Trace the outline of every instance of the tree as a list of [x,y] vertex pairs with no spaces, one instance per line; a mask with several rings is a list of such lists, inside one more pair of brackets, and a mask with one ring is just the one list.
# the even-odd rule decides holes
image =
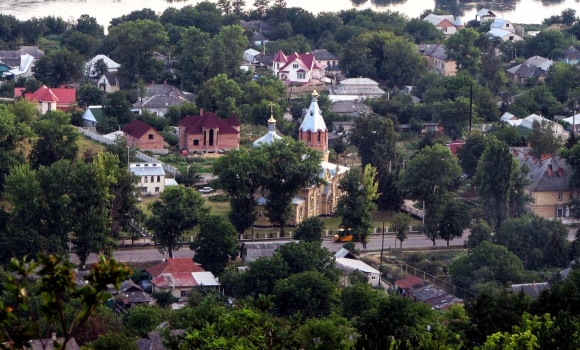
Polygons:
[[476,223],[472,225],[471,230],[469,237],[467,241],[467,247],[472,249],[480,244],[485,241],[492,241],[492,229],[486,221],[482,219],[478,219]]
[[276,314],[290,316],[299,313],[303,321],[309,318],[320,318],[328,316],[338,301],[337,289],[335,283],[326,278],[323,274],[315,271],[309,271],[301,273],[294,274],[287,278],[278,281],[275,286],[273,293]]
[[234,259],[238,255],[236,231],[233,225],[220,216],[216,215],[209,215],[201,220],[200,225],[200,232],[196,237],[195,241],[190,244],[190,249],[195,251],[194,260],[202,265],[204,269],[210,271],[215,275],[221,274],[230,259]]
[[289,138],[285,138],[266,145],[263,144],[258,147],[268,161],[263,169],[265,176],[263,188],[269,192],[268,200],[266,204],[266,216],[270,222],[277,223],[280,225],[280,236],[284,238],[284,229],[287,221],[288,221],[291,208],[291,202],[300,189],[314,184],[318,184],[322,181],[319,176],[321,155],[319,152],[309,148],[302,141],[295,141]]
[[233,114],[238,114],[237,102],[242,96],[242,91],[239,85],[235,81],[228,78],[226,74],[220,74],[206,81],[203,85],[196,98],[196,103],[199,107],[210,111],[214,111],[217,115],[223,118],[228,118]]
[[80,108],[86,108],[91,105],[102,105],[105,95],[105,94],[102,90],[95,86],[91,84],[83,84],[78,88],[76,93],[77,95],[77,101]]
[[195,27],[191,27],[186,29],[177,44],[176,50],[176,54],[179,60],[179,69],[182,77],[181,86],[182,90],[187,91],[196,91],[209,77],[209,73],[210,57],[206,54],[209,50],[210,35]]
[[253,5],[255,8],[255,12],[262,18],[266,15],[266,11],[269,6],[269,0],[255,0],[253,4]]
[[49,111],[44,116],[33,123],[32,128],[38,137],[29,155],[29,160],[33,168],[37,168],[41,166],[48,166],[62,159],[67,159],[72,160],[76,159],[79,149],[77,143],[79,135],[70,125],[70,117],[65,113],[61,111]]
[[546,85],[555,98],[557,98],[559,102],[564,103],[568,100],[571,90],[579,86],[580,84],[580,71],[574,66],[561,62],[554,62],[548,70],[548,74],[545,81]]
[[[0,107],[0,187],[4,189],[4,183],[5,177],[10,171],[11,167],[21,164],[25,162],[24,156],[18,151],[24,145],[24,141],[34,134],[29,126],[32,122],[36,115],[36,109],[32,110],[30,104],[22,104],[21,102],[17,102],[9,107],[2,105]],[[16,111],[22,108],[25,110],[23,114]]]
[[232,12],[238,16],[242,14],[246,5],[246,2],[243,0],[232,0]]
[[[457,97],[454,101],[448,100],[441,102],[436,102],[431,105],[434,119],[443,125],[446,135],[454,140],[462,136],[469,124],[470,112],[470,102],[468,98],[464,97]],[[477,114],[475,113],[474,118],[477,118]]]
[[203,176],[199,173],[195,165],[189,165],[184,173],[178,173],[175,178],[178,183],[183,185],[186,187],[194,187],[195,185],[203,180]]
[[357,169],[351,169],[339,182],[338,188],[343,194],[339,199],[335,214],[341,217],[340,227],[345,229],[345,231],[353,235],[356,239],[361,241],[365,250],[374,225],[372,219],[372,213],[376,208],[374,202],[378,197],[378,185],[375,178],[378,171],[369,164],[365,166],[364,173]]
[[566,48],[567,42],[565,35],[561,31],[549,30],[545,30],[525,41],[525,56],[528,57],[537,56],[546,57],[552,59],[557,59],[563,54],[563,50]]
[[323,319],[308,319],[306,323],[296,330],[295,336],[298,343],[300,343],[301,349],[308,350],[319,350],[328,349],[345,350],[354,349],[357,337],[357,333],[355,329],[347,319],[332,314],[328,317]]
[[349,138],[350,142],[356,146],[361,157],[362,166],[369,164],[377,169],[378,190],[380,193],[377,202],[379,208],[397,210],[403,202],[402,194],[396,183],[402,168],[402,160],[404,156],[397,146],[398,135],[395,131],[393,122],[388,119],[371,116],[364,117],[362,116],[355,119],[355,126],[350,131]]
[[77,53],[83,57],[86,58],[90,57],[94,51],[93,51],[98,44],[97,39],[91,35],[76,31],[72,31],[69,35],[65,35],[61,41],[62,46],[73,52]]
[[413,85],[427,69],[427,62],[418,54],[415,44],[405,38],[397,36],[393,33],[384,31],[369,31],[351,39],[346,45],[343,58],[341,64],[348,70],[349,76],[367,76],[374,79],[386,80],[389,87],[408,85]]
[[550,234],[550,236],[546,246],[544,250],[544,262],[548,265],[563,268],[569,265],[570,261],[569,261],[567,252],[570,244],[564,236],[555,231]]
[[486,147],[487,142],[487,138],[481,133],[477,132],[472,132],[467,138],[463,146],[457,150],[457,153],[462,170],[466,174],[468,178],[472,178],[475,175],[478,163]]
[[96,37],[104,35],[104,30],[103,26],[99,25],[97,19],[86,14],[83,14],[77,19],[75,24],[72,27],[73,30]]
[[440,145],[435,145],[431,147],[428,146],[423,149],[413,158],[407,163],[407,167],[401,177],[400,186],[408,192],[411,199],[424,201],[426,211],[425,215],[426,233],[435,246],[435,241],[438,237],[437,220],[438,214],[446,200],[447,195],[450,187],[453,183],[461,174],[461,169],[457,160],[448,149]]
[[293,236],[294,239],[303,241],[308,242],[322,242],[322,236],[325,226],[323,220],[318,217],[311,217],[302,221],[296,228],[296,230]]
[[242,274],[234,287],[234,295],[239,298],[250,296],[255,298],[261,295],[267,296],[272,295],[276,282],[289,276],[288,265],[280,254],[276,253],[271,257],[261,257],[249,263],[247,271]]
[[137,344],[131,339],[125,335],[121,333],[115,333],[109,332],[105,334],[98,337],[100,338],[90,343],[91,349],[98,350],[138,350]]
[[559,103],[549,90],[546,85],[542,84],[530,89],[527,94],[521,95],[516,97],[514,102],[510,105],[508,110],[515,115],[529,115],[533,113],[538,113],[547,118],[552,118],[557,112],[559,108]]
[[231,13],[232,8],[232,4],[230,0],[218,0],[217,5],[217,7],[221,10],[223,14],[228,15]]
[[406,24],[404,30],[414,38],[416,44],[421,44],[427,42],[434,42],[438,40],[442,40],[446,37],[443,33],[432,24],[419,18],[413,18]]
[[408,237],[406,233],[410,223],[412,219],[411,216],[405,213],[396,213],[391,220],[392,227],[396,234],[396,238],[400,241],[400,248],[402,248],[403,241]]
[[554,123],[549,121],[543,120],[540,124],[538,121],[534,120],[532,127],[533,128],[527,139],[532,148],[530,154],[534,157],[541,159],[546,155],[552,156],[556,154],[559,149],[563,146],[563,141],[561,136],[556,134],[552,128],[554,127]]
[[447,241],[447,246],[449,246],[449,241],[455,238],[460,238],[463,234],[463,230],[469,226],[470,222],[469,216],[465,214],[467,210],[466,206],[457,200],[449,200],[446,204],[439,220],[439,237]]
[[471,28],[466,28],[457,32],[456,34],[448,37],[445,44],[446,52],[448,53],[449,57],[456,61],[458,71],[465,71],[474,76],[478,73],[481,67],[481,50],[476,45],[476,41],[479,39],[480,35],[477,31]]
[[219,158],[213,164],[213,172],[218,177],[221,186],[230,197],[231,211],[229,215],[231,221],[240,235],[247,229],[253,226],[256,216],[255,208],[256,204],[254,198],[259,188],[263,185],[265,175],[263,170],[266,168],[267,159],[266,155],[260,148],[249,151],[246,149],[234,150]]
[[115,92],[108,94],[105,99],[102,110],[105,117],[103,123],[99,123],[98,126],[99,131],[104,132],[110,132],[116,130],[122,126],[124,126],[131,122],[135,117],[134,113],[131,112],[132,106],[128,99],[127,92],[120,90]]
[[325,248],[321,247],[318,242],[301,242],[299,243],[290,243],[282,245],[278,250],[278,252],[287,265],[289,274],[295,274],[310,271],[317,271],[324,275],[325,277],[334,282],[338,281],[339,271],[336,267],[335,261],[331,253]]
[[[0,336],[0,341],[5,342],[10,341],[13,348],[21,348],[29,344],[31,339],[38,339],[38,329],[41,322],[51,323],[55,325],[55,330],[63,338],[61,348],[66,348],[69,341],[84,327],[99,305],[106,301],[111,296],[107,292],[111,284],[118,289],[121,282],[131,274],[131,269],[125,265],[117,263],[114,259],[106,259],[100,256],[93,268],[85,278],[89,283],[78,286],[72,264],[67,260],[53,255],[47,256],[41,254],[37,263],[28,261],[24,258],[20,260],[14,259],[6,266],[9,273],[3,274],[4,295],[8,295],[12,302],[9,306],[0,301],[0,321],[3,325],[11,321],[18,321],[19,326],[10,332],[6,329]],[[79,300],[79,306],[65,315],[69,298]],[[34,273],[36,275],[37,286],[30,285],[28,281]],[[22,317],[26,318],[26,324],[22,324]]]
[[148,208],[151,210],[152,214],[145,222],[145,226],[153,231],[153,241],[158,245],[158,249],[161,254],[167,252],[170,258],[174,257],[174,251],[180,249],[179,241],[185,231],[189,231],[199,224],[210,210],[204,206],[204,199],[195,189],[178,186],[166,188],[161,194],[159,199],[149,204]]
[[468,254],[464,254],[453,260],[449,267],[449,272],[452,277],[453,283],[461,287],[469,289],[473,288],[476,283],[483,283],[491,281],[497,282],[503,285],[510,283],[519,283],[522,279],[524,268],[521,260],[514,254],[510,252],[503,246],[488,242],[484,242],[470,250]]
[[83,59],[78,53],[69,51],[66,47],[61,49],[54,50],[41,57],[36,63],[34,73],[34,77],[51,87],[56,87],[64,83],[77,79],[82,76]]
[[234,78],[240,76],[240,66],[243,62],[243,55],[249,43],[247,36],[245,36],[243,28],[239,25],[223,26],[217,35],[212,38],[209,44],[211,56],[209,68],[209,77],[214,77],[220,74],[225,74],[229,77]]
[[514,176],[517,172],[518,166],[517,160],[513,158],[506,144],[492,137],[488,141],[484,151],[478,163],[473,183],[481,197],[489,221],[498,226],[509,216],[509,202]]
[[156,305],[157,305],[162,308],[168,308],[170,307],[172,303],[176,301],[176,299],[173,295],[171,290],[167,290],[165,291],[160,291],[152,293],[152,295],[156,300]]
[[121,65],[118,72],[119,76],[124,78],[129,85],[133,84],[140,79],[148,82],[159,78],[163,68],[163,62],[153,57],[154,51],[160,51],[162,46],[166,44],[168,38],[162,24],[146,19],[122,23],[110,29],[108,36],[108,40],[114,48],[111,53],[113,58]]

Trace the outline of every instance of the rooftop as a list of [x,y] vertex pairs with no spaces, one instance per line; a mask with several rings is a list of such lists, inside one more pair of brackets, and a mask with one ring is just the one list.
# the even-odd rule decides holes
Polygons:
[[351,271],[357,270],[366,273],[380,274],[380,272],[363,262],[359,260],[344,258],[336,258],[336,263],[341,266],[347,269],[348,270],[353,270]]
[[145,269],[145,271],[155,278],[163,273],[193,272],[203,272],[204,270],[199,266],[193,262],[192,258],[167,258],[166,261],[154,266]]

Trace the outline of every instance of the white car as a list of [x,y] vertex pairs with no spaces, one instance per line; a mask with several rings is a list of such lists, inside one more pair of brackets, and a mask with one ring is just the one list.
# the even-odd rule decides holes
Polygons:
[[204,194],[210,193],[214,191],[211,187],[204,187],[198,191],[201,193]]

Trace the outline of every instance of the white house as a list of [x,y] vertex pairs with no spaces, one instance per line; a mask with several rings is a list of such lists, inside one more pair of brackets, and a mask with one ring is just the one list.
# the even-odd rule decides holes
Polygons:
[[496,29],[500,29],[514,33],[516,32],[515,26],[508,20],[500,18],[495,18],[491,24],[490,25],[490,30]]
[[274,75],[275,75],[287,83],[299,83],[308,84],[313,79],[321,80],[325,78],[325,74],[326,64],[318,63],[315,59],[314,54],[307,53],[303,54],[294,53],[287,57],[282,51],[278,51],[273,60],[272,67]]
[[522,37],[515,33],[510,31],[498,28],[492,28],[491,30],[487,32],[487,35],[500,38],[503,41],[521,41],[525,40]]
[[111,93],[120,90],[120,83],[117,77],[117,73],[115,72],[108,72],[101,76],[97,82],[97,87],[107,93]]
[[437,29],[441,31],[447,36],[454,34],[459,30],[464,28],[463,22],[459,17],[457,21],[453,15],[436,15],[432,13],[423,18],[423,21],[426,21],[434,25]]
[[119,69],[120,65],[105,55],[99,54],[94,57],[85,63],[85,71],[87,76],[94,78],[98,77],[98,73],[95,68],[96,62],[102,59],[106,65],[109,72],[115,72]]
[[476,21],[478,21],[481,23],[497,18],[497,16],[491,10],[484,8],[481,9],[481,10],[476,13]]
[[159,195],[165,189],[165,177],[166,175],[164,170],[160,163],[131,163],[128,170],[134,175],[140,178],[138,185],[140,195]]
[[363,262],[359,260],[346,258],[336,258],[337,267],[342,270],[344,274],[349,274],[355,271],[359,271],[368,277],[368,283],[377,288],[380,284],[380,272]]
[[567,122],[574,127],[573,128],[573,129],[576,134],[580,131],[580,113],[579,113],[570,117],[562,119],[563,120]]

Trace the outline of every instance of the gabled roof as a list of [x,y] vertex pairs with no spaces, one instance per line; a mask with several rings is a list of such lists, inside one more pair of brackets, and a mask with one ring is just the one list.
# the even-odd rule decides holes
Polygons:
[[550,290],[550,285],[546,281],[542,283],[535,283],[519,284],[515,284],[511,285],[510,289],[516,293],[522,291],[533,299],[537,299],[544,290]]
[[452,22],[455,20],[453,16],[442,16],[431,13],[432,14],[430,14],[423,18],[423,20],[428,22],[434,25],[434,26],[438,26],[441,22],[447,19],[448,21]]
[[146,97],[143,101],[138,101],[132,105],[135,108],[156,109],[161,108],[168,108],[173,105],[177,105],[179,106],[189,101],[184,98],[180,96],[164,95],[155,95],[150,97]]
[[123,132],[130,136],[137,138],[139,138],[149,131],[149,130],[153,128],[147,124],[140,121],[136,119],[132,120],[128,125],[123,128]]
[[505,112],[500,118],[501,121],[507,122],[509,120],[513,120],[518,118],[514,115],[508,112]]
[[367,264],[359,260],[344,258],[336,258],[336,263],[341,267],[346,270],[353,271],[357,270],[366,273],[380,274],[380,272]]
[[502,27],[506,24],[510,24],[512,23],[508,20],[500,18],[495,18],[491,24],[490,23],[490,28],[504,28]]
[[286,61],[286,65],[280,68],[280,70],[284,69],[295,62],[299,64],[304,68],[310,71],[313,69],[315,61],[314,56],[313,54],[308,54],[310,53],[303,54],[293,53],[292,55],[288,56]]
[[511,148],[513,156],[519,161],[520,167],[527,165],[530,170],[528,176],[530,183],[526,188],[532,192],[539,191],[566,191],[569,189],[568,180],[573,171],[564,160],[558,157],[551,157],[546,159],[540,160],[529,155],[531,149],[526,147]]
[[37,90],[33,93],[25,94],[25,98],[30,101],[38,101],[36,102],[44,101],[57,102],[60,104],[74,104],[76,100],[76,89],[60,88],[49,88],[44,85]]
[[526,78],[535,76],[535,72],[539,69],[531,65],[527,64],[524,63],[513,67],[507,70],[507,72],[513,75],[517,75],[521,78]]
[[492,28],[491,30],[487,32],[487,36],[488,35],[500,38],[504,38],[505,36],[512,35],[517,35],[509,31],[499,28]]
[[454,26],[464,26],[464,23],[461,17],[459,15],[453,23]]
[[400,288],[403,289],[407,289],[412,287],[412,286],[420,284],[424,282],[424,280],[416,276],[410,276],[403,279],[395,281],[395,285]]
[[334,255],[335,258],[343,258],[356,259],[356,256],[349,251],[348,249],[341,247]]
[[496,16],[491,10],[484,8],[483,8],[477,12],[476,16],[480,17],[485,16]]
[[310,52],[310,53],[314,55],[314,56],[317,61],[330,60],[339,60],[339,57],[338,57],[327,50],[325,49],[318,49]]
[[262,34],[258,32],[255,32],[253,36],[251,41],[255,42],[258,41],[269,41],[269,38],[268,38]]
[[166,261],[154,266],[145,269],[145,271],[155,278],[163,273],[193,272],[202,272],[204,271],[201,267],[194,263],[191,258],[167,258]]
[[436,58],[444,61],[448,61],[448,56],[445,49],[445,46],[444,46],[440,44],[429,44],[425,45],[421,44],[417,45],[419,52],[422,56],[427,56]]
[[200,116],[189,116],[185,117],[181,122],[180,120],[179,126],[185,126],[188,134],[203,134],[203,128],[219,128],[219,134],[239,134],[239,132],[234,128],[230,122],[238,124],[239,120],[237,118],[231,118],[226,120],[219,117],[211,112],[207,112]]
[[100,122],[103,118],[102,106],[89,106],[83,114],[82,119],[91,121],[96,122]]
[[580,51],[575,48],[575,47],[571,45],[565,50],[564,51],[564,58],[567,59],[580,59]]
[[547,72],[550,67],[553,63],[553,61],[547,58],[546,58],[539,56],[534,56],[529,58],[523,62],[541,69],[546,72]]
[[227,118],[228,123],[232,126],[241,126],[241,123],[238,118],[237,115],[233,114],[228,120]]
[[287,58],[285,54],[280,50],[279,50],[274,57],[272,61],[275,62],[285,62],[283,63],[287,62]]

